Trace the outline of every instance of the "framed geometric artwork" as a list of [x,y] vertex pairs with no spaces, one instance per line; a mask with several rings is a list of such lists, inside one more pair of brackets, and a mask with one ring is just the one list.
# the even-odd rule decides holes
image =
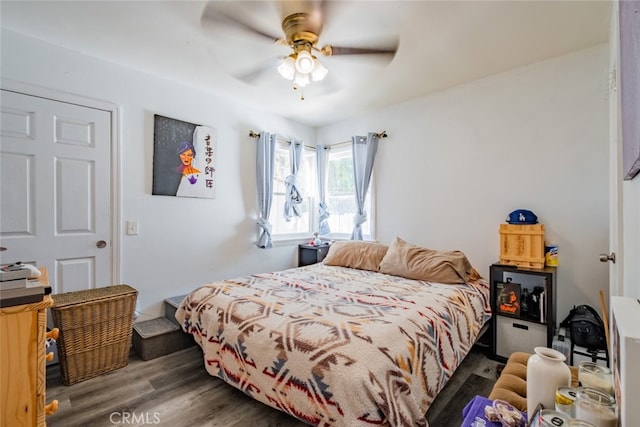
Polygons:
[[630,1],[619,1],[620,61],[620,103],[623,152],[622,156],[623,164],[623,180],[630,180],[640,173],[640,56],[640,1],[636,0]]
[[216,174],[217,140],[216,129],[196,124],[186,122],[154,114],[154,145],[152,194],[183,197],[215,198],[216,192]]

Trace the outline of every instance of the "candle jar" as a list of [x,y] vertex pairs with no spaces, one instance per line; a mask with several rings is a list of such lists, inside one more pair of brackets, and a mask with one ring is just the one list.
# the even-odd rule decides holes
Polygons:
[[577,396],[575,406],[575,418],[581,420],[587,421],[597,427],[618,427],[618,421],[617,410],[614,398],[607,393],[593,388],[585,387],[578,387]]
[[609,395],[613,396],[613,389],[612,372],[608,367],[599,365],[592,362],[583,362],[585,361],[579,363],[578,379],[580,386],[597,389],[609,394]]
[[570,419],[567,415],[561,412],[549,409],[541,409],[541,405],[538,405],[527,425],[527,427],[567,427],[568,423]]
[[570,387],[558,387],[556,391],[555,400],[555,410],[564,413],[570,417],[573,418],[575,414],[575,402],[577,395],[577,389]]

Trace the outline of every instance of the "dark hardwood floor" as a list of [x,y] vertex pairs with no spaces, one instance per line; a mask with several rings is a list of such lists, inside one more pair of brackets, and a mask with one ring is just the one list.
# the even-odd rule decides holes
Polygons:
[[[247,426],[282,427],[304,426],[301,422],[283,413],[251,399],[239,391],[216,378],[209,376],[204,369],[201,350],[196,345],[186,349],[149,361],[142,361],[133,351],[127,366],[99,377],[69,386],[63,385],[58,364],[47,367],[47,379],[46,402],[56,399],[60,402],[58,411],[47,418],[47,425],[51,427],[152,425],[178,427],[223,426],[243,427]],[[462,408],[475,394],[488,395],[496,379],[495,367],[498,363],[486,358],[485,349],[476,346],[472,350],[428,411],[427,416],[431,427],[460,426]]]

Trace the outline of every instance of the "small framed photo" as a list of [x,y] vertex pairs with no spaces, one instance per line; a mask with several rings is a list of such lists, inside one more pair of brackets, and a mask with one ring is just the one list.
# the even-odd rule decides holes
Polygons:
[[520,317],[521,289],[521,284],[512,282],[506,282],[502,283],[498,283],[496,288],[497,290],[496,296],[497,300],[496,302],[497,312],[502,315],[516,317]]

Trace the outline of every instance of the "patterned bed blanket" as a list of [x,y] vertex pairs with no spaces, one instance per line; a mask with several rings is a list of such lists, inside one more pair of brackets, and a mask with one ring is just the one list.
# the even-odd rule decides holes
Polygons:
[[427,426],[425,412],[471,348],[482,326],[490,316],[488,284],[482,279],[463,285],[448,285],[418,281],[369,271],[315,264],[274,273],[256,274],[206,285],[189,294],[177,309],[176,318],[202,348],[206,370],[255,399],[313,425],[354,427],[376,425],[411,426]]

